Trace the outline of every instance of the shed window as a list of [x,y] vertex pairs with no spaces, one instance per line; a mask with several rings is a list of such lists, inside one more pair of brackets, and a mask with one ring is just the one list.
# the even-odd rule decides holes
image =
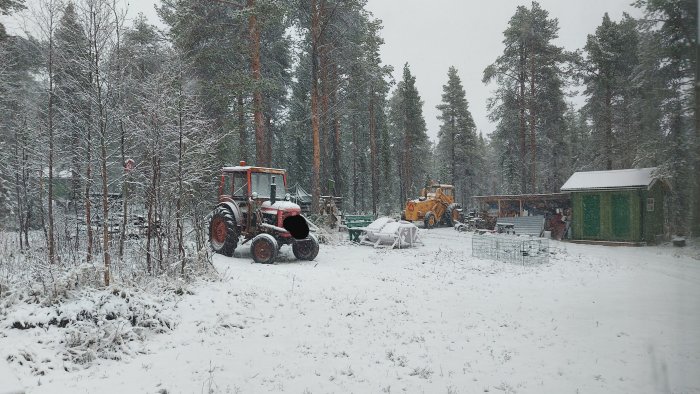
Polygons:
[[648,212],[652,212],[654,211],[654,207],[655,203],[654,198],[647,198],[647,210]]

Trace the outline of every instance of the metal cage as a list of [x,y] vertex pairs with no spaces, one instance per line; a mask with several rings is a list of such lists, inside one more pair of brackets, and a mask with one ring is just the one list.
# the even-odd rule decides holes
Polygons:
[[479,258],[488,259],[523,265],[534,265],[548,262],[549,252],[549,240],[545,238],[526,236],[521,236],[498,234],[474,234],[472,238],[472,256]]

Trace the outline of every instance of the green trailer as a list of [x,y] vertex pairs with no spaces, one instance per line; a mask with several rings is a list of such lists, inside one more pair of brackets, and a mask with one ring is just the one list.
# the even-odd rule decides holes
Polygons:
[[571,193],[572,211],[573,209],[571,227],[573,240],[601,241],[608,242],[655,243],[659,238],[664,236],[665,229],[664,200],[669,189],[668,182],[654,175],[656,168],[643,168],[620,170],[577,172],[570,177],[560,190]]

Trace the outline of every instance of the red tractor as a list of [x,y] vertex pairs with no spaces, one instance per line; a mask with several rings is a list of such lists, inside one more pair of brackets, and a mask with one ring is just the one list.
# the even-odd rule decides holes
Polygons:
[[[241,162],[239,166],[222,168],[219,190],[218,204],[212,214],[209,232],[211,246],[215,252],[227,256],[232,256],[242,236],[244,244],[251,241],[251,252],[255,262],[268,264],[273,263],[282,245],[290,245],[296,258],[302,260],[313,260],[319,252],[319,245],[315,236],[309,232],[308,224],[302,215],[299,205],[291,202],[287,190],[286,170],[251,166]],[[283,201],[277,199],[278,193],[285,197]],[[282,189],[280,194],[277,187]]]

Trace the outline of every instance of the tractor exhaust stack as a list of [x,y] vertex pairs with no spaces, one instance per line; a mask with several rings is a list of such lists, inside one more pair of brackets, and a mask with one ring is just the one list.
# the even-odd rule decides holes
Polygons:
[[272,176],[271,178],[270,193],[270,202],[271,204],[275,204],[276,200],[276,191],[275,176]]

